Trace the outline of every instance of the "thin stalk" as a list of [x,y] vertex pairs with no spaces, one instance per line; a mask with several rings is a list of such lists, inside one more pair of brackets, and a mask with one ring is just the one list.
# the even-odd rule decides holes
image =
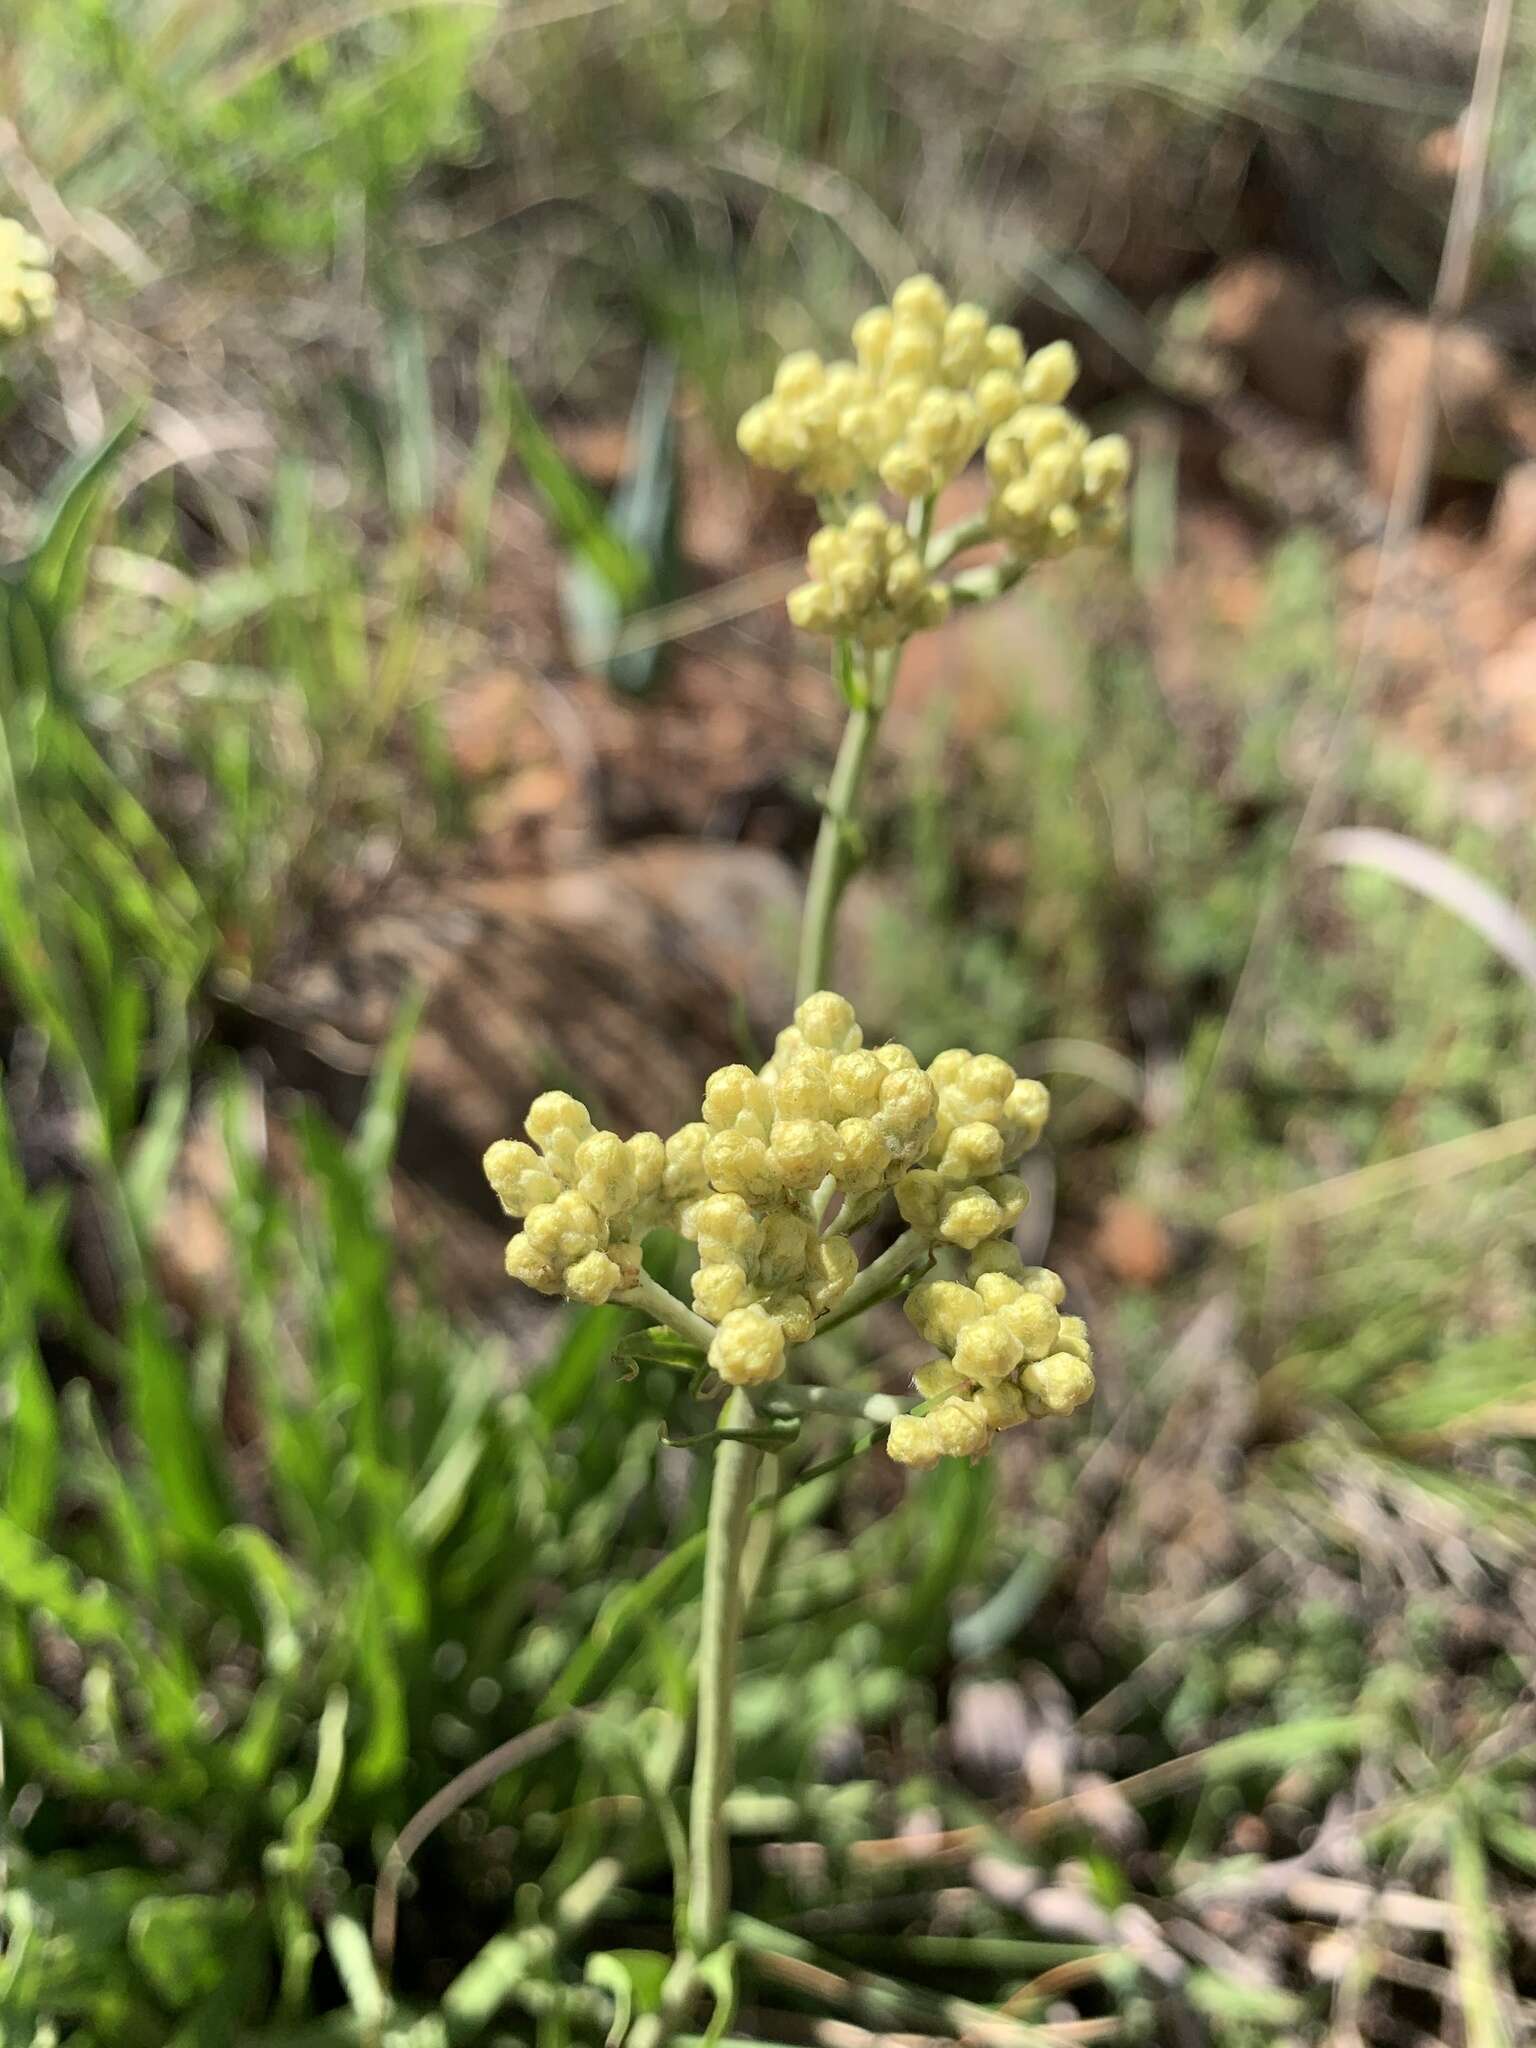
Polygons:
[[798,1414],[829,1414],[885,1427],[899,1417],[913,1412],[923,1404],[916,1399],[877,1394],[864,1394],[857,1390],[803,1384],[777,1383],[762,1390],[753,1404],[765,1414],[787,1411]]
[[863,687],[850,712],[832,771],[812,859],[802,920],[796,995],[797,1002],[825,987],[836,914],[851,867],[848,848],[865,776],[895,679],[901,650],[891,649],[865,655],[858,678]]
[[883,709],[872,703],[851,710],[836,758],[812,858],[801,936],[796,989],[797,1002],[825,987],[835,914],[848,873],[847,840]]
[[716,1334],[716,1329],[643,1270],[634,1287],[613,1298],[622,1305],[641,1309],[660,1324],[707,1352]]
[[[693,1955],[702,1958],[716,1950],[725,1938],[729,1912],[729,1845],[723,1812],[734,1770],[734,1695],[743,1609],[742,1560],[762,1453],[756,1446],[727,1439],[715,1451],[707,1530],[701,1628],[696,1742],[690,1804],[688,1942]],[[724,1406],[722,1427],[751,1427],[755,1415],[749,1398],[737,1389]]]

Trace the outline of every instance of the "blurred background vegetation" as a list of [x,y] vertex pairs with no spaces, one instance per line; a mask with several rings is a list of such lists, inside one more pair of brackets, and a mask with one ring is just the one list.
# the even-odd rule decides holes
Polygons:
[[[750,2039],[850,2048],[876,2040],[1514,2046],[1536,2023],[1535,1715],[1536,1148],[1536,26],[1509,32],[1465,303],[1444,304],[1433,389],[1428,324],[1456,184],[1468,185],[1481,14],[1451,0],[517,0],[517,4],[11,0],[0,58],[0,200],[58,250],[62,312],[0,382],[0,1726],[0,2040],[9,2048],[598,2041],[656,2000],[684,1783],[703,1483],[671,1376],[626,1357],[624,1312],[549,1317],[509,1297],[478,1156],[546,1085],[571,1086],[621,1126],[688,1114],[705,1070],[772,1037],[834,707],[778,606],[805,537],[802,509],[743,472],[729,430],[784,348],[824,344],[913,267],[1082,352],[1085,408],[1137,441],[1136,505],[1124,559],[1064,564],[914,654],[891,722],[842,971],[878,1029],[996,1051],[1051,1082],[1058,1106],[1023,1234],[1065,1271],[1104,1362],[1090,1417],[913,1484],[824,1440],[795,1453],[745,1664],[735,1848]],[[426,1810],[393,1938],[368,1947],[391,1842]],[[892,1317],[877,1367],[897,1387],[912,1362]]]

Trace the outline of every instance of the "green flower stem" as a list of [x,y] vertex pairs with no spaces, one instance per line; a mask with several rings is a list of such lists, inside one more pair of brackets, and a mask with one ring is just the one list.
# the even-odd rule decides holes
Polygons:
[[[734,1760],[734,1695],[743,1609],[742,1561],[762,1453],[755,1445],[729,1440],[720,1442],[715,1451],[706,1543],[701,1629],[696,1739],[690,1810],[687,1934],[690,1951],[701,1959],[717,1949],[725,1938],[729,1912],[729,1842],[722,1809],[732,1783]],[[749,1428],[755,1419],[751,1401],[739,1389],[731,1394],[721,1417],[722,1427]]]
[[992,601],[1007,593],[1019,582],[1030,565],[1017,558],[1011,558],[995,565],[964,571],[952,579],[949,586],[954,605],[978,604]]
[[994,537],[985,516],[978,516],[945,529],[931,540],[925,556],[925,566],[931,574],[946,567],[957,555]]
[[706,1321],[642,1270],[635,1287],[613,1297],[619,1304],[641,1309],[660,1324],[707,1352],[716,1334],[715,1326]]
[[858,798],[884,710],[873,702],[851,710],[831,776],[813,855],[802,927],[796,987],[797,1002],[825,987],[835,914],[849,870],[848,843]]
[[765,1414],[788,1411],[799,1414],[827,1414],[867,1422],[883,1428],[900,1416],[912,1412],[922,1404],[915,1399],[876,1394],[869,1395],[850,1389],[778,1382],[757,1391],[753,1397],[754,1405]]

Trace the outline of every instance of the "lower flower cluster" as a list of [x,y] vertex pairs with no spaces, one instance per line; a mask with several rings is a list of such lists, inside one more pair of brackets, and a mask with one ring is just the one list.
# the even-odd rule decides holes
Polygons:
[[1050,1106],[1046,1090],[998,1058],[954,1048],[924,1067],[898,1042],[868,1047],[851,1005],[828,991],[803,1001],[761,1072],[742,1064],[720,1068],[705,1085],[701,1117],[669,1136],[601,1132],[575,1099],[557,1091],[538,1097],[525,1120],[528,1141],[501,1140],[486,1153],[485,1172],[505,1210],[522,1224],[507,1246],[507,1272],[539,1291],[590,1304],[633,1297],[641,1283],[643,1238],[663,1226],[697,1246],[692,1311],[713,1329],[708,1363],[729,1384],[756,1388],[781,1376],[790,1350],[808,1341],[855,1286],[861,1265],[851,1235],[891,1194],[909,1232],[907,1266],[969,1258],[965,1281],[945,1275],[913,1290],[907,1314],[944,1355],[917,1380],[930,1412],[901,1420],[891,1431],[891,1456],[914,1465],[985,1449],[994,1433],[1032,1415],[1067,1413],[1092,1392],[1092,1373],[1082,1325],[1057,1313],[1063,1290],[1055,1275],[1023,1266],[1007,1235],[1025,1208],[1028,1190],[1011,1168],[1040,1137]]

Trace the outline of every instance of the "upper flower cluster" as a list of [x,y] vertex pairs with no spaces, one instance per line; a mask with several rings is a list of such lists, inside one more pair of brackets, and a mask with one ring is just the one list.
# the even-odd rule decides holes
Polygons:
[[[825,362],[812,351],[797,351],[781,360],[771,393],[748,410],[738,425],[738,443],[752,461],[794,476],[804,489],[822,498],[871,500],[881,489],[920,506],[951,482],[984,446],[991,489],[985,531],[1006,544],[1015,565],[1114,536],[1123,527],[1131,451],[1120,434],[1095,438],[1063,405],[1079,374],[1076,353],[1064,340],[1028,353],[1017,328],[993,322],[979,305],[953,304],[933,278],[918,274],[898,286],[890,304],[866,311],[852,327],[854,359]],[[944,617],[949,589],[931,578],[917,538],[901,546],[901,530],[868,501],[842,523],[830,523],[815,535],[809,553],[810,581],[790,597],[791,616],[806,630],[851,636],[869,647],[889,646]]]
[[51,272],[51,254],[41,239],[13,218],[0,216],[0,336],[16,338],[50,321],[57,305],[57,288]]
[[1024,1268],[1005,1236],[1024,1209],[1028,1191],[1011,1169],[1040,1136],[1050,1107],[1046,1089],[993,1056],[951,1049],[924,1068],[903,1044],[867,1046],[851,1004],[826,991],[804,1000],[761,1071],[733,1064],[709,1076],[701,1116],[666,1139],[647,1131],[626,1140],[594,1128],[586,1111],[565,1093],[540,1095],[528,1113],[528,1142],[501,1140],[486,1153],[486,1174],[506,1210],[523,1223],[507,1248],[508,1273],[541,1291],[588,1303],[625,1298],[640,1282],[643,1237],[663,1224],[697,1245],[693,1311],[714,1329],[708,1360],[729,1384],[759,1386],[781,1375],[789,1349],[808,1340],[854,1286],[860,1263],[847,1226],[870,1215],[888,1191],[915,1237],[912,1261],[970,1253],[970,1286],[943,1279],[915,1290],[908,1309],[921,1332],[949,1354],[941,1379],[919,1379],[919,1392],[941,1406],[892,1430],[891,1454],[911,1463],[984,1447],[992,1432],[1030,1414],[1065,1412],[1092,1390],[1085,1345],[1057,1315],[1062,1289],[1055,1276]]
[[795,475],[814,494],[851,492],[873,477],[905,499],[926,497],[959,474],[991,430],[1022,404],[1039,396],[1019,331],[990,321],[982,307],[952,304],[933,278],[918,274],[897,287],[890,305],[870,309],[855,324],[851,334],[856,360],[825,362],[813,351],[796,351],[779,364],[772,393],[742,416],[737,442],[753,462]]

